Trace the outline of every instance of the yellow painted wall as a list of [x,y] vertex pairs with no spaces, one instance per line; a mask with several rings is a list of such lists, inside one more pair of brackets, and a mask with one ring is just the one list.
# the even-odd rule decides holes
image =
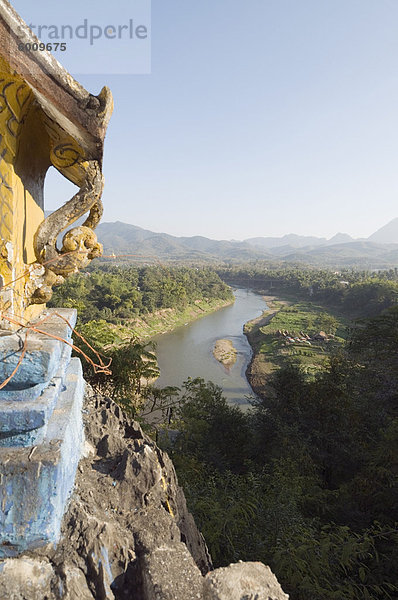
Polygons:
[[[33,238],[38,226],[44,217],[43,211],[24,184],[21,175],[16,173],[16,166],[22,129],[25,125],[25,120],[34,100],[31,90],[19,77],[11,73],[5,62],[0,58],[0,258],[0,273],[4,287],[0,292],[0,309],[18,320],[29,320],[43,310],[44,304],[26,308],[29,300],[25,291],[25,285],[27,281],[27,264],[35,261],[33,246]],[[10,327],[4,317],[0,323],[0,328],[4,329]],[[6,285],[15,280],[19,280],[10,286]],[[32,140],[32,149],[36,141]]]

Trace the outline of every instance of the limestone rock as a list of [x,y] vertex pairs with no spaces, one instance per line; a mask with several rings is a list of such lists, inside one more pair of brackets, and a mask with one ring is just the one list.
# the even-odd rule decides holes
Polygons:
[[60,591],[63,595],[63,600],[74,600],[78,598],[81,600],[93,600],[94,596],[90,591],[86,579],[82,570],[76,567],[69,566],[65,568],[63,575],[64,575],[63,584],[60,584]]
[[6,600],[236,600],[286,600],[272,572],[260,563],[244,563],[217,570],[204,577],[213,567],[204,540],[187,508],[183,491],[179,487],[172,462],[140,428],[138,424],[131,421],[112,400],[93,394],[88,387],[83,414],[86,436],[85,451],[79,465],[73,494],[63,521],[61,539],[57,547],[49,546],[25,554],[19,558],[0,561],[0,598]]
[[203,600],[288,600],[289,597],[283,592],[276,578],[271,571],[269,567],[259,562],[233,563],[228,567],[217,569],[207,574],[204,581],[204,596]]
[[56,579],[55,574],[50,563],[44,559],[26,558],[16,559],[6,559],[0,563],[0,598],[10,600],[50,600],[53,596],[53,592],[52,587],[55,583]]
[[201,600],[202,596],[203,580],[200,572],[197,567],[192,568],[192,558],[184,544],[180,542],[174,544],[158,548],[146,556],[143,562],[143,585],[144,597],[148,600]]

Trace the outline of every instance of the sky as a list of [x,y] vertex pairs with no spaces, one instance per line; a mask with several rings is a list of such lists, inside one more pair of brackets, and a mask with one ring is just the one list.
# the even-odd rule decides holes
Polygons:
[[[49,0],[10,0],[22,17],[29,23],[111,23],[117,25],[131,18],[135,24],[147,24],[147,40],[96,40],[91,47],[88,41],[68,40],[67,51],[54,54],[90,92],[97,94],[104,84],[112,89],[115,107],[106,138],[104,160],[105,189],[103,197],[105,221],[122,221],[155,231],[178,235],[201,235],[216,239],[243,239],[259,236],[279,236],[290,233],[331,237],[338,232],[346,232],[355,237],[366,237],[398,215],[398,0],[152,0],[151,20],[149,14],[149,0],[85,1],[71,0],[63,5]],[[60,207],[76,190],[52,168],[47,177],[45,194],[47,210]]]

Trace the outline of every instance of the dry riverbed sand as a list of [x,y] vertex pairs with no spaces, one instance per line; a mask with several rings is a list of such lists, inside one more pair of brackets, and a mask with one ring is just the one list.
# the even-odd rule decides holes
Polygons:
[[213,354],[217,361],[218,361],[225,366],[229,367],[236,363],[237,357],[237,351],[233,345],[232,341],[226,339],[222,339],[216,341],[213,351]]

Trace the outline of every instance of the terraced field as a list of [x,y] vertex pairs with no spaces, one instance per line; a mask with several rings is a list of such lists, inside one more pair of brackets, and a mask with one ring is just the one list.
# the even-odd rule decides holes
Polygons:
[[284,302],[274,298],[268,298],[267,303],[270,310],[264,314],[262,319],[258,319],[247,324],[245,330],[254,352],[250,375],[259,378],[269,374],[288,360],[295,359],[309,375],[313,375],[320,369],[330,353],[336,350],[345,341],[349,320],[342,315],[314,303],[302,301],[292,302]]

